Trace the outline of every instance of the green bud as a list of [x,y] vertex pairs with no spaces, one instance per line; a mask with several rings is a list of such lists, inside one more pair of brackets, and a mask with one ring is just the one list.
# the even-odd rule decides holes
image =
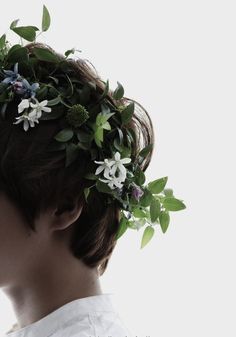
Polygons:
[[79,127],[80,126],[89,118],[89,114],[85,107],[80,104],[75,104],[77,105],[74,105],[67,111],[66,118],[69,124],[75,127]]

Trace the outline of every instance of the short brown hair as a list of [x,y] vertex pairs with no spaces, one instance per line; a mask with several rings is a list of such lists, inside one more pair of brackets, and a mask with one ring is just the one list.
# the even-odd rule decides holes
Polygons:
[[[31,128],[30,132],[24,132],[20,127],[11,125],[17,115],[17,107],[14,102],[10,102],[7,108],[6,119],[0,122],[0,192],[4,192],[21,212],[30,228],[35,231],[34,221],[40,213],[52,206],[59,206],[60,212],[71,207],[77,202],[83,205],[83,210],[79,218],[75,221],[70,243],[71,252],[89,267],[98,267],[101,276],[104,272],[116,243],[116,235],[119,225],[119,206],[116,202],[107,204],[102,194],[96,191],[89,196],[87,204],[84,197],[83,190],[88,184],[88,180],[83,177],[87,169],[89,158],[85,151],[73,164],[66,168],[64,164],[65,155],[59,151],[49,152],[45,151],[51,139],[61,128],[60,119],[54,120],[41,123],[39,127]],[[152,122],[146,110],[135,100],[124,97],[120,101],[123,104],[135,102],[135,111],[130,123],[136,135],[136,145],[131,151],[134,158],[142,148],[154,142],[154,134]],[[105,85],[95,69],[88,60],[69,58],[65,60],[73,70],[75,75],[85,83],[89,81],[96,84],[97,93],[101,94],[104,90]],[[29,51],[34,47],[46,48],[53,52],[61,59],[66,58],[46,44],[36,42],[25,45]],[[152,150],[142,162],[142,170],[145,171],[151,161]],[[108,98],[113,102],[111,91],[109,91]],[[40,61],[45,67],[46,61]]]

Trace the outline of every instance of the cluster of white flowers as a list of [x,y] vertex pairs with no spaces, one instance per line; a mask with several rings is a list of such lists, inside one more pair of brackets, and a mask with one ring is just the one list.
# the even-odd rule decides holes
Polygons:
[[94,161],[95,163],[100,164],[101,164],[96,170],[95,175],[97,175],[104,171],[103,176],[108,179],[103,179],[99,178],[100,181],[107,183],[110,188],[113,189],[117,188],[122,188],[123,184],[121,184],[125,181],[126,177],[126,169],[124,165],[122,164],[127,164],[131,162],[131,158],[120,158],[120,153],[116,152],[113,158],[109,159],[104,159],[104,161]]
[[[48,100],[43,100],[45,101],[40,102],[34,97],[32,97],[28,99],[22,99],[21,103],[18,106],[18,112],[19,114],[26,110],[21,116],[15,118],[17,121],[12,124],[17,124],[23,121],[23,127],[25,131],[27,131],[29,127],[33,127],[36,125],[33,123],[39,123],[38,119],[42,116],[42,111],[49,112],[51,112],[51,108],[47,107]],[[35,104],[31,102],[32,98],[35,102]],[[30,112],[28,112],[28,108],[31,108]]]

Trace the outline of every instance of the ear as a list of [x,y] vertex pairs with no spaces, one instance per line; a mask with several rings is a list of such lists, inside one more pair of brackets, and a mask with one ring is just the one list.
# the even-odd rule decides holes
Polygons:
[[51,223],[51,229],[54,230],[62,230],[67,228],[78,219],[81,213],[83,208],[83,204],[79,203],[78,204],[78,200],[74,201],[70,199],[66,199],[66,200],[63,198],[62,202],[54,209],[52,215],[53,219]]

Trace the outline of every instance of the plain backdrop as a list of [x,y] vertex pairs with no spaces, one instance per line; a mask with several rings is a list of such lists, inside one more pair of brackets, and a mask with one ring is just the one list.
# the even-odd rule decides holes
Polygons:
[[[52,17],[51,28],[37,40],[47,43],[60,52],[74,47],[83,51],[77,55],[90,60],[104,79],[110,79],[111,88],[116,88],[116,80],[125,86],[125,95],[135,99],[147,109],[153,121],[156,138],[155,148],[152,161],[146,173],[147,181],[168,176],[167,187],[172,188],[176,196],[184,201],[187,207],[185,211],[171,212],[171,222],[165,235],[158,227],[151,242],[141,251],[140,246],[142,230],[138,232],[130,229],[118,243],[106,273],[101,278],[103,291],[114,293],[118,310],[129,328],[139,337],[173,337],[225,336],[232,337],[236,336],[235,313],[236,306],[235,247],[235,161],[236,65],[235,32],[236,26],[234,1],[187,0],[143,1],[115,0],[85,1],[23,1],[3,2],[1,8],[0,34],[5,33],[13,19],[20,18],[19,25],[40,25],[43,3],[47,6]],[[5,332],[15,320],[10,303],[2,292],[0,298],[0,332]],[[10,41],[18,41],[17,36],[8,31],[7,35]]]

